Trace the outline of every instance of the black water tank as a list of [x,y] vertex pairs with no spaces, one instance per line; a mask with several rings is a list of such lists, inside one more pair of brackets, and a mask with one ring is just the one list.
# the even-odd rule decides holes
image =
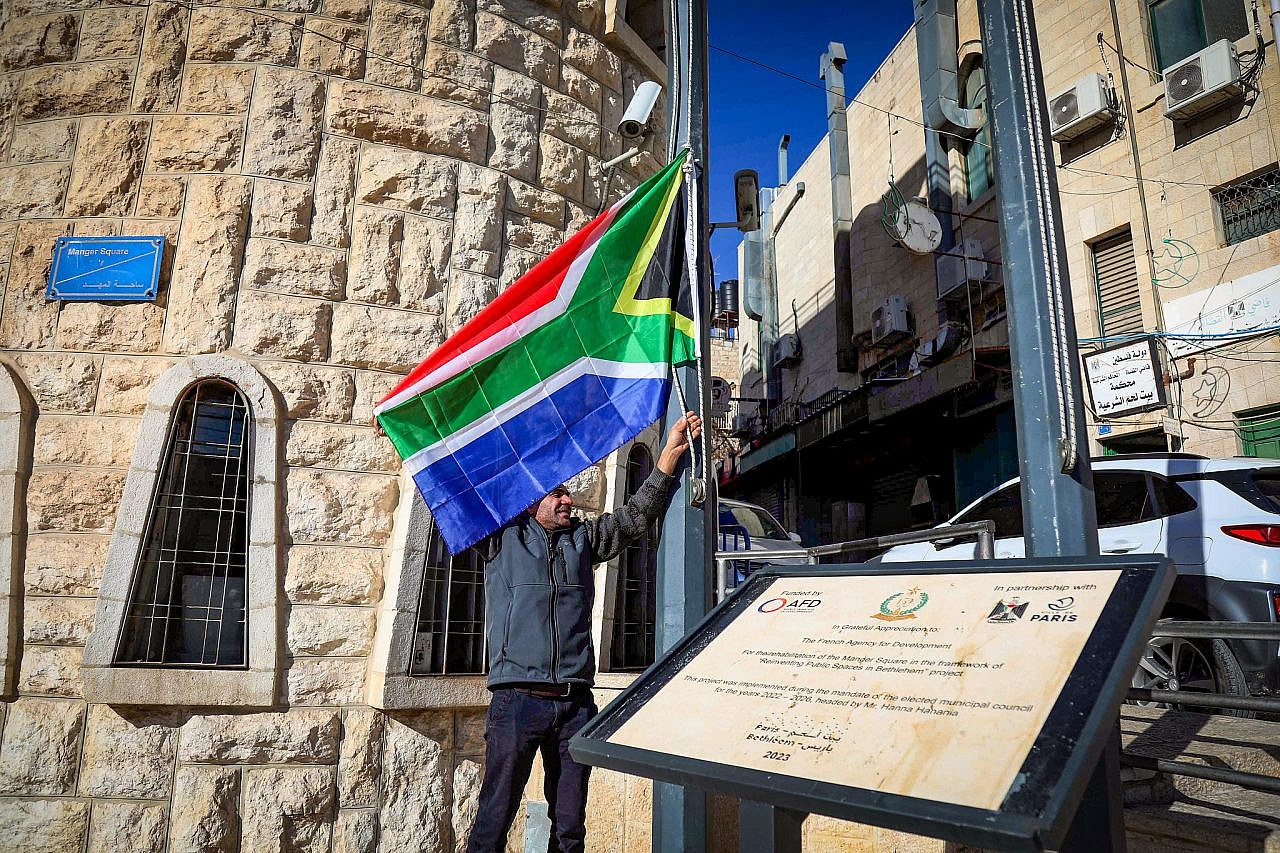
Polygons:
[[739,294],[739,279],[727,279],[722,281],[717,292],[716,307],[716,314],[736,318],[738,314]]

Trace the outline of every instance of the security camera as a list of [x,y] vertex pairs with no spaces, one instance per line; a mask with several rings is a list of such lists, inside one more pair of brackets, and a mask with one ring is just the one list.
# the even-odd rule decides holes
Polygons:
[[618,125],[618,132],[624,139],[639,139],[648,132],[650,118],[662,88],[657,82],[645,81],[638,86]]

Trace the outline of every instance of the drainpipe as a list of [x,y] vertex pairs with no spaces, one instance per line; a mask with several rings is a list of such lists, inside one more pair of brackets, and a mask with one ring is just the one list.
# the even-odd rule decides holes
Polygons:
[[847,55],[843,43],[831,42],[821,59],[820,74],[826,89],[834,246],[834,290],[836,366],[838,372],[856,373],[858,369],[857,352],[853,342],[854,329],[850,238],[853,221],[849,148],[843,68]]
[[1280,59],[1280,37],[1277,36],[1277,27],[1280,20],[1280,0],[1270,0],[1270,17],[1273,33],[1273,40],[1277,53],[1277,58]]
[[[791,138],[789,134],[784,134],[781,138],[778,148],[778,187],[785,186],[788,180],[788,149]],[[1280,0],[1272,0],[1273,3],[1280,2]]]

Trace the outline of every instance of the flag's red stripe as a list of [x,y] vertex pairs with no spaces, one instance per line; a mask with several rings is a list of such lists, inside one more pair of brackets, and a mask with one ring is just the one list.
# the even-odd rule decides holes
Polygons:
[[382,399],[388,399],[494,334],[551,302],[560,288],[572,262],[583,250],[588,236],[609,212],[605,210],[509,287],[484,309],[449,338]]

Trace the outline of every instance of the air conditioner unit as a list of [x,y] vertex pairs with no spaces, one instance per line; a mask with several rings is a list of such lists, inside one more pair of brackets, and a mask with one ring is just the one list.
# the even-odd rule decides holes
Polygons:
[[893,294],[871,312],[871,344],[876,345],[889,344],[910,334],[906,299],[902,295]]
[[731,423],[730,435],[733,437],[742,438],[750,437],[753,432],[752,424],[753,416],[741,413],[734,416]]
[[990,266],[985,259],[985,252],[980,241],[975,238],[966,238],[962,243],[955,246],[946,254],[937,256],[937,273],[938,295],[942,299],[968,282],[979,283],[985,281],[990,273]]
[[794,333],[788,333],[780,336],[778,340],[774,365],[781,368],[791,368],[796,366],[801,362],[803,355],[800,338]]
[[1059,142],[1069,142],[1113,121],[1115,117],[1112,94],[1104,76],[1098,73],[1091,73],[1079,79],[1074,86],[1050,99],[1049,106],[1052,140]]
[[1174,121],[1184,121],[1243,95],[1240,64],[1234,44],[1230,40],[1222,39],[1163,72],[1165,85],[1166,101],[1165,116]]

